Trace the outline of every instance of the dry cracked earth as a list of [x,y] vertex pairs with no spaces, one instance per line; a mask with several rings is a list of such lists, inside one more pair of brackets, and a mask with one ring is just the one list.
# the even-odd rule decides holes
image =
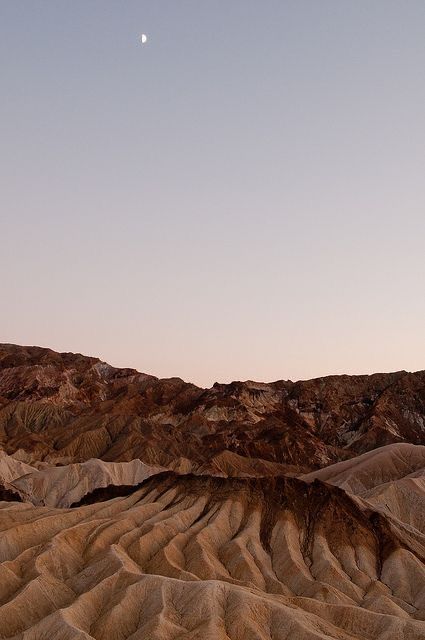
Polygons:
[[33,347],[0,345],[0,638],[18,640],[325,640],[425,640],[425,372],[328,377],[304,382],[278,381],[274,383],[239,382],[202,389],[176,378],[163,380],[129,369],[116,369],[94,358]]

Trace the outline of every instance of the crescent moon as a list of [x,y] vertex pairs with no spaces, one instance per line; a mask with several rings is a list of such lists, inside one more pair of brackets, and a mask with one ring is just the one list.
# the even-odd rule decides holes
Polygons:
[[141,37],[141,43],[144,44],[147,42],[147,38],[146,34],[142,34]]

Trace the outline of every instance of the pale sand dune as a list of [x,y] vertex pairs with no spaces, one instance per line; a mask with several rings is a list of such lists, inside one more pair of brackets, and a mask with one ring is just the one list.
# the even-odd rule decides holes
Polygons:
[[341,490],[316,481],[308,484],[294,478],[235,479],[181,476],[170,472],[148,478],[140,488],[124,496],[71,509],[58,509],[15,503],[0,503],[0,637],[24,640],[106,639],[211,640],[315,640],[332,638],[342,640],[423,640],[425,636],[425,546],[422,534],[364,509]]
[[316,471],[301,475],[300,478],[309,481],[317,479],[331,483],[352,493],[360,495],[365,492],[385,483],[401,479],[425,468],[425,446],[405,443],[398,443],[385,446],[363,454],[351,459],[331,465]]
[[[111,485],[137,485],[153,474],[163,472],[163,468],[146,465],[139,460],[120,463],[106,462],[96,459],[85,462],[56,467],[49,467],[39,470],[23,465],[21,471],[26,467],[32,470],[19,477],[10,478],[9,483],[11,489],[18,492],[24,500],[31,502],[36,506],[69,507],[74,503],[79,502],[83,496],[99,488]],[[3,476],[3,470],[0,465],[0,481]],[[5,460],[9,456],[2,456],[0,461]],[[13,473],[17,472],[18,468],[14,468]],[[8,482],[5,476],[4,481]]]

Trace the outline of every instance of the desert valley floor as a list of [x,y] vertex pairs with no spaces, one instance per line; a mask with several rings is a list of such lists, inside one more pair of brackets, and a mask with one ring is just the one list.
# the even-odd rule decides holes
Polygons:
[[162,380],[130,369],[117,369],[95,358],[34,347],[0,345],[0,638],[20,640],[325,640],[425,640],[425,372],[330,377],[301,382],[279,381],[273,383],[239,382],[202,389],[176,378]]

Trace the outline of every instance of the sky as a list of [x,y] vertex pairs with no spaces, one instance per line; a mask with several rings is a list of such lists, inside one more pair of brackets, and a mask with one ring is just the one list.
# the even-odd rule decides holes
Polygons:
[[[425,3],[421,0],[158,0],[4,0],[0,4],[0,168],[1,290],[0,341],[95,355],[117,366],[127,366],[162,377],[178,376],[202,386],[235,380],[303,379],[331,374],[425,369]],[[149,36],[145,46],[139,41],[142,32]]]

